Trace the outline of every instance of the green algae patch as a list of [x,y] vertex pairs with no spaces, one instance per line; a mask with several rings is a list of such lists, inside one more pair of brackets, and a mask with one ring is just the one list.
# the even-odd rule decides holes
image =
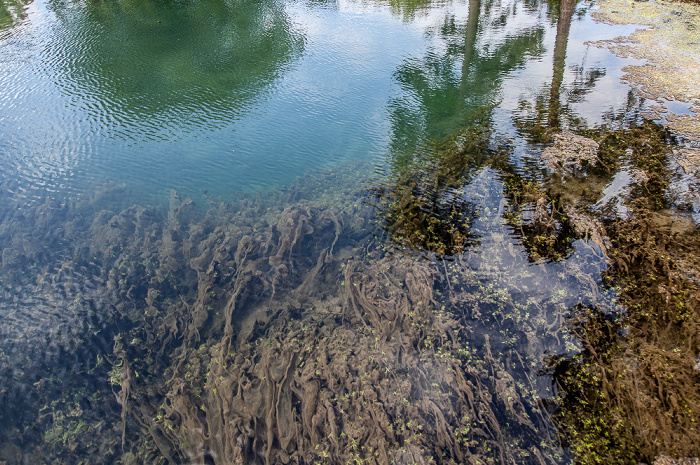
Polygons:
[[[700,5],[671,2],[641,2],[630,0],[607,0],[597,3],[599,9],[591,14],[595,19],[611,24],[638,25],[647,27],[638,30],[629,36],[607,41],[598,41],[591,44],[606,48],[618,56],[639,59],[644,63],[625,66],[623,79],[638,91],[641,96],[659,103],[647,110],[647,117],[662,121],[676,133],[696,141],[700,139],[700,83],[697,76],[700,71],[700,19]],[[688,114],[676,114],[668,110],[663,101],[675,101],[687,103],[690,110]]]
[[[616,294],[616,308],[582,303],[569,309],[565,326],[580,346],[575,351],[550,357],[543,372],[552,375],[556,394],[553,417],[563,444],[569,448],[576,464],[626,463],[683,463],[683,458],[699,456],[700,430],[697,423],[700,412],[700,346],[698,276],[700,244],[698,228],[687,213],[695,207],[681,207],[673,193],[685,189],[689,198],[695,170],[695,149],[679,146],[674,129],[644,120],[614,128],[578,129],[579,135],[542,130],[531,115],[514,115],[526,137],[549,144],[542,157],[548,173],[546,181],[522,180],[517,176],[510,177],[511,206],[524,205],[519,209],[511,209],[510,223],[523,234],[524,244],[533,243],[538,236],[547,236],[533,227],[541,215],[514,215],[538,205],[543,214],[550,211],[550,241],[554,244],[556,228],[567,223],[574,232],[570,237],[598,247],[609,267],[601,272],[604,287]],[[529,245],[530,257],[537,258],[539,250]]]
[[466,123],[464,128],[443,139],[429,142],[406,159],[393,159],[390,168],[390,174],[376,182],[369,191],[375,199],[374,204],[383,230],[387,232],[390,240],[403,249],[446,256],[457,254],[478,242],[478,238],[472,231],[472,224],[479,215],[473,203],[463,197],[462,190],[478,172],[504,151],[491,147],[492,123],[489,109],[481,109]]
[[677,457],[698,456],[700,440],[700,392],[697,387],[700,380],[697,364],[700,337],[697,269],[698,235],[672,231],[668,225],[659,224],[653,217],[645,217],[609,228],[613,248],[612,267],[606,274],[607,281],[621,290],[620,301],[628,310],[621,314],[608,314],[589,308],[575,308],[569,318],[570,329],[583,343],[583,351],[572,357],[557,361],[552,372],[561,397],[555,418],[564,439],[580,463],[652,463],[661,452]]

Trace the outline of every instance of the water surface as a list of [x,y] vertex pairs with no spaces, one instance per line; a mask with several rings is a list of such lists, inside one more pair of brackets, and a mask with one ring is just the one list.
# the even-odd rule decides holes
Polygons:
[[[620,81],[625,61],[586,42],[628,34],[635,28],[597,23],[590,18],[593,3],[477,0],[444,2],[315,1],[115,1],[1,0],[0,17],[0,371],[0,461],[14,463],[104,461],[111,463],[585,463],[591,453],[649,462],[664,448],[645,447],[631,412],[607,419],[608,404],[591,393],[603,392],[599,373],[618,373],[637,348],[597,359],[593,335],[603,326],[621,351],[628,333],[659,334],[628,317],[643,299],[653,307],[696,308],[680,296],[694,284],[659,273],[655,286],[666,299],[636,295],[633,257],[657,255],[636,252],[633,232],[657,224],[660,242],[681,231],[694,238],[690,207],[666,194],[680,174],[656,159],[668,156],[674,137],[639,116],[648,103]],[[542,154],[567,130],[600,144],[599,163],[549,165]],[[661,270],[695,268],[661,254],[651,262]],[[690,394],[674,430],[693,436],[678,425],[694,416],[695,398]],[[688,378],[695,376],[686,353],[673,361]],[[670,402],[654,408],[676,412]]]

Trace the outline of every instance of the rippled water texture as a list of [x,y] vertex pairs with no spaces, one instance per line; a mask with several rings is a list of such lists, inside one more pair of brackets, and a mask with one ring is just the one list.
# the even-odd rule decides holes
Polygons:
[[[386,138],[382,113],[392,86],[390,76],[402,54],[421,45],[419,32],[393,24],[392,17],[365,15],[366,23],[354,12],[341,13],[336,6],[312,8],[273,2],[195,2],[174,4],[161,2],[34,2],[27,7],[26,17],[4,33],[2,44],[2,120],[3,184],[13,191],[24,191],[28,197],[80,195],[93,183],[113,182],[126,185],[134,197],[163,202],[173,186],[197,196],[203,189],[219,195],[270,188],[288,182],[308,169],[382,152]],[[19,8],[9,3],[8,13]],[[380,52],[371,59],[368,51]]]
[[541,7],[516,7],[506,28],[500,8],[485,8],[480,24],[464,24],[470,8],[465,3],[416,8],[400,17],[377,4],[306,4],[269,2],[144,2],[34,2],[25,7],[13,2],[3,4],[13,26],[4,26],[2,46],[0,145],[3,158],[3,188],[22,193],[30,201],[49,195],[60,197],[82,195],[93,185],[108,182],[124,185],[132,197],[152,203],[165,202],[172,187],[196,197],[204,190],[216,195],[265,189],[287,183],[306,170],[352,159],[383,156],[389,147],[405,151],[424,138],[441,137],[458,128],[469,109],[502,97],[504,78],[521,72],[529,60],[538,64],[535,74],[544,69],[547,24]]
[[[0,0],[0,464],[54,463],[175,464],[285,463],[462,464],[664,463],[662,453],[678,458],[700,456],[700,324],[699,263],[700,141],[644,117],[662,112],[649,95],[623,83],[624,66],[640,63],[614,55],[604,45],[636,28],[595,22],[593,2],[522,0],[408,1],[196,0]],[[664,105],[680,113],[696,100],[688,96]]]

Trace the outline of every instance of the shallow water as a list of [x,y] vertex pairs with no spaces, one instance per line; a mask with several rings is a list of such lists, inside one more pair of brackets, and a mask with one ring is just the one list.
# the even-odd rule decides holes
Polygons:
[[[426,138],[441,137],[460,126],[460,115],[486,102],[504,99],[503,110],[508,110],[519,96],[546,82],[553,29],[542,6],[505,5],[484,8],[477,41],[469,44],[481,54],[470,64],[464,62],[464,31],[469,6],[463,3],[427,5],[404,17],[381,4],[352,2],[320,4],[257,2],[253,5],[232,2],[177,4],[34,2],[24,8],[23,17],[3,31],[2,49],[0,147],[3,154],[3,188],[21,192],[31,201],[49,195],[61,197],[84,195],[94,183],[123,183],[132,197],[150,203],[164,202],[173,187],[192,197],[204,190],[216,195],[264,190],[288,184],[307,169],[331,166],[357,158],[382,159],[391,146],[402,151]],[[570,47],[588,67],[611,56],[582,49],[575,39]],[[615,94],[616,76],[605,77],[606,93]],[[595,24],[584,18],[579,27],[590,30]],[[456,104],[461,95],[466,103]]]
[[[569,376],[579,359],[596,361],[586,311],[625,322],[640,298],[629,284],[636,249],[605,231],[634,230],[643,203],[661,229],[692,237],[695,204],[673,191],[692,197],[698,180],[643,151],[676,143],[670,135],[635,130],[648,103],[620,81],[626,61],[588,43],[631,33],[634,27],[605,25],[591,20],[592,3],[476,0],[447,2],[313,1],[14,1],[0,0],[0,373],[0,460],[9,463],[314,463],[590,463],[589,448],[636,463],[671,450],[628,445],[624,420],[609,428],[621,439],[606,443],[570,418],[599,415],[592,405],[583,415],[575,401],[598,389],[588,377],[572,388]],[[573,130],[601,142],[600,164],[549,166],[541,155],[562,130]],[[696,302],[677,297],[696,285],[692,252],[688,264],[672,261],[688,279],[658,285],[667,305],[695,309]],[[688,349],[674,362],[685,368],[697,354],[693,332],[673,343]],[[638,331],[633,320],[607,337]],[[668,254],[687,255],[671,240]],[[677,454],[698,454],[692,447],[677,446]],[[608,423],[593,432],[608,438]],[[619,359],[634,359],[634,346]],[[653,266],[670,259],[661,252]]]

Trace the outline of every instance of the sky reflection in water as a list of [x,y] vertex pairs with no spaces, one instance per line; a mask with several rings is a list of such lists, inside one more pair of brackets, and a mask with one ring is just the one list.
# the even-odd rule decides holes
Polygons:
[[[272,188],[290,182],[305,170],[365,157],[382,158],[389,148],[443,136],[459,127],[462,113],[487,101],[501,101],[503,131],[508,129],[506,115],[517,98],[545,79],[549,54],[544,50],[552,32],[544,5],[527,8],[516,4],[485,8],[479,26],[471,75],[463,72],[464,31],[470,6],[466,3],[427,5],[398,16],[380,3],[279,4],[271,1],[248,6],[234,2],[194,3],[174,9],[163,4],[35,2],[11,39],[1,42],[3,60],[0,139],[7,174],[2,184],[31,198],[40,198],[48,192],[56,196],[84,194],[94,182],[125,184],[132,196],[153,203],[164,202],[171,187],[197,197],[203,189],[215,195]],[[520,63],[504,64],[498,50],[514,40],[530,40],[532,49],[524,55],[508,51]],[[458,95],[466,96],[467,108],[454,112]],[[411,79],[428,79],[428,88],[419,90]],[[597,60],[595,51],[587,51],[587,63]],[[586,19],[582,25],[589,31],[593,23]],[[617,83],[616,76],[610,75],[606,82]]]
[[[175,4],[152,1],[36,1],[26,6],[3,0],[0,15],[0,206],[3,289],[2,369],[9,385],[0,387],[13,427],[2,432],[3,442],[32,444],[27,456],[52,448],[57,457],[75,447],[82,453],[116,458],[121,444],[124,460],[172,457],[206,463],[265,456],[279,462],[322,443],[317,460],[332,452],[335,461],[360,453],[347,441],[364,440],[373,455],[403,461],[431,455],[420,448],[423,426],[397,420],[415,414],[438,439],[429,445],[454,461],[465,461],[465,454],[519,463],[568,462],[540,398],[552,398],[550,376],[537,376],[547,354],[574,355],[582,345],[568,333],[564,317],[577,308],[594,307],[604,315],[620,313],[617,288],[600,285],[607,267],[605,243],[573,229],[574,200],[607,198],[616,174],[591,170],[586,181],[552,182],[540,156],[554,129],[586,130],[606,122],[618,124],[644,104],[619,83],[622,61],[584,41],[615,37],[632,29],[595,24],[588,16],[592,4],[476,0],[449,2],[186,1]],[[358,427],[372,395],[383,399],[371,418],[394,418],[389,428]],[[335,371],[367,366],[366,378],[355,373],[333,389]],[[352,411],[340,434],[314,424],[335,424],[336,412]],[[270,195],[220,204],[216,198],[258,191]],[[243,422],[234,429],[220,417],[221,401]],[[393,447],[389,452],[361,435],[369,429]],[[51,416],[34,417],[42,402],[53,402]],[[344,400],[366,389],[368,398],[346,405]],[[258,399],[274,413],[247,410]],[[344,449],[319,440],[328,436],[349,445]],[[23,383],[37,387],[35,398],[23,395]],[[80,366],[51,365],[63,356]],[[186,198],[212,208],[206,216]],[[58,400],[56,379],[66,380]],[[294,421],[301,434],[289,434]],[[102,436],[104,444],[87,441]]]

